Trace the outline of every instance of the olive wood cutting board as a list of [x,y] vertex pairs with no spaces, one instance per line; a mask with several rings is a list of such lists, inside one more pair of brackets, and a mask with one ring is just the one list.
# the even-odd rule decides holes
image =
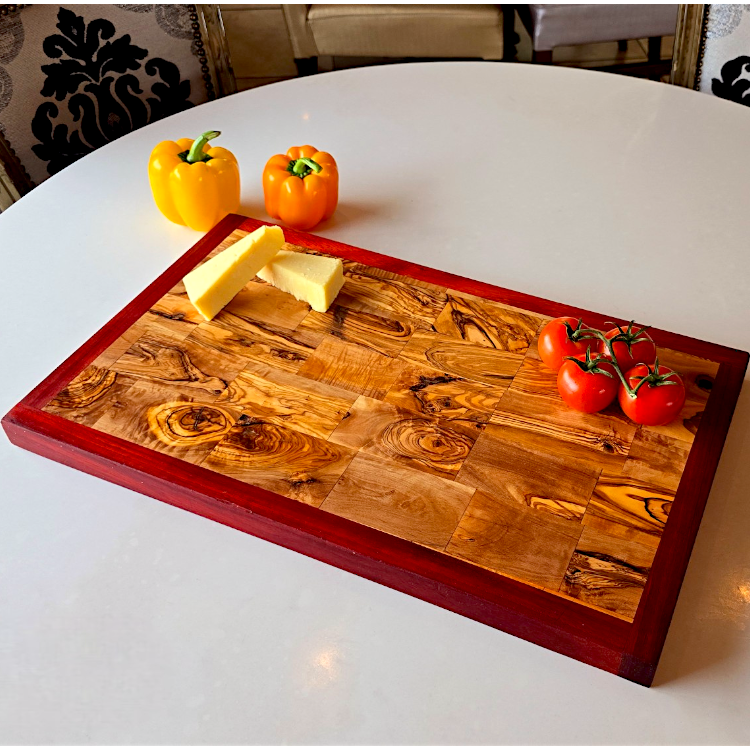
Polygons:
[[11,442],[39,454],[305,554],[644,685],[651,685],[747,365],[747,353],[662,331],[652,331],[662,361],[684,377],[689,395],[680,417],[668,427],[638,427],[614,407],[590,416],[566,408],[556,391],[556,374],[543,365],[535,348],[539,330],[552,316],[573,315],[600,329],[611,319],[285,228],[290,248],[342,258],[346,283],[329,311],[321,314],[256,278],[213,321],[203,322],[187,298],[180,279],[194,267],[263,223],[232,214],[221,222],[2,419]]

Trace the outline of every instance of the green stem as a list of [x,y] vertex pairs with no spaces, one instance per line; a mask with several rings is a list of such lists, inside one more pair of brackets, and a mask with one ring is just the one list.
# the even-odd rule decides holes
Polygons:
[[587,334],[580,338],[596,338],[604,342],[612,361],[615,370],[620,380],[630,397],[634,398],[640,385],[634,390],[630,385],[621,370],[615,354],[612,341],[606,337],[604,333],[595,329],[580,329],[578,334]]
[[312,172],[319,173],[322,171],[322,166],[309,157],[303,157],[291,161],[287,168],[290,173],[301,178],[303,178]]
[[207,161],[210,157],[202,151],[207,142],[221,135],[221,131],[206,131],[197,139],[193,143],[185,160],[190,164],[202,161]]

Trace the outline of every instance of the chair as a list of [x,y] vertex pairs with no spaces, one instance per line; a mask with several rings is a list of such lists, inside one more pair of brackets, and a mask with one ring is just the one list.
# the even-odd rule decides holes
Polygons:
[[503,56],[503,13],[498,5],[324,5],[282,5],[285,16],[299,73],[303,75],[316,72],[319,56],[347,56],[389,58],[439,58],[500,60]]
[[672,83],[750,106],[750,6],[736,5],[690,5],[680,5],[673,62]]
[[556,47],[601,42],[619,42],[621,51],[629,39],[648,38],[648,62],[659,62],[661,54],[661,37],[675,34],[677,5],[578,5],[516,5],[520,17],[532,39],[533,61],[545,64],[552,63],[553,51]]
[[[226,81],[217,77],[215,66],[217,43],[206,49],[206,16],[194,6],[186,5],[0,5],[0,161],[17,194],[24,195],[31,188],[93,150],[141,126],[214,98],[223,91]],[[216,6],[201,6],[210,10]]]

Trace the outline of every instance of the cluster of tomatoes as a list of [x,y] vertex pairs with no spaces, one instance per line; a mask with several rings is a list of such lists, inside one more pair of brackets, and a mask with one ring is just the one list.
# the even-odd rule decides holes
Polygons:
[[624,413],[636,423],[644,425],[665,425],[673,421],[682,409],[686,396],[684,383],[677,373],[659,364],[655,344],[645,328],[637,328],[632,321],[626,328],[618,326],[605,333],[585,326],[581,320],[571,317],[562,317],[550,321],[541,331],[538,344],[540,357],[547,366],[558,371],[557,385],[560,395],[569,406],[583,412],[594,413],[605,409],[617,398]]

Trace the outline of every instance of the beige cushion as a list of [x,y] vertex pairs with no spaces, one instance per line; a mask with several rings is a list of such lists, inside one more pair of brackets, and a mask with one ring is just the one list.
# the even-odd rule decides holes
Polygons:
[[675,31],[678,5],[546,5],[529,5],[532,21],[533,48],[538,51],[547,51],[559,46],[673,35]]
[[502,15],[498,5],[329,5],[310,5],[308,23],[320,55],[396,57],[470,58],[501,59],[503,50]]

